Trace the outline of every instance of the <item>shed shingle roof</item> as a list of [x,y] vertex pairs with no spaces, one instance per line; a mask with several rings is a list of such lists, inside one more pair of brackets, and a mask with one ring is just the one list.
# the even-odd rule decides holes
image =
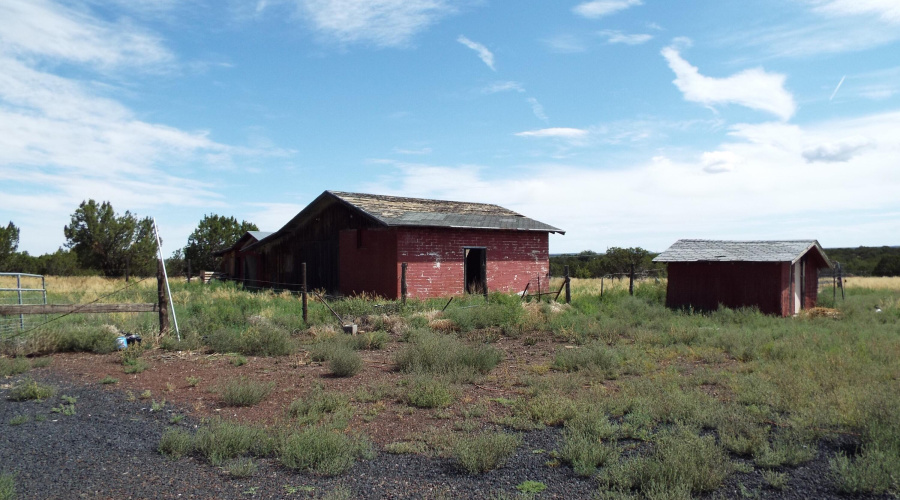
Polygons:
[[412,198],[333,191],[327,191],[332,195],[362,211],[386,226],[448,227],[537,231],[555,232],[564,234],[563,230],[529,218],[511,210],[491,204]]
[[677,241],[665,251],[652,260],[656,262],[740,262],[796,262],[810,250],[816,250],[827,266],[831,268],[831,264],[817,240],[756,241],[701,240],[697,239],[683,239]]

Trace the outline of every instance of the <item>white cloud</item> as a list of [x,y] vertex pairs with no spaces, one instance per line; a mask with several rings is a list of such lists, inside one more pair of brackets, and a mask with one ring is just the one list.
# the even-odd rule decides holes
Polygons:
[[553,52],[562,53],[581,53],[586,51],[587,47],[581,39],[571,34],[563,34],[542,40]]
[[683,94],[686,100],[703,104],[709,106],[732,103],[773,114],[784,120],[788,119],[794,114],[796,107],[792,94],[784,88],[785,75],[767,72],[761,68],[749,69],[725,78],[708,77],[700,74],[697,67],[693,66],[683,59],[674,47],[666,47],[661,52],[676,75],[675,84]]
[[619,31],[609,30],[604,30],[597,33],[600,35],[607,38],[607,42],[611,44],[616,44],[637,45],[645,43],[653,39],[653,36],[648,34],[626,34]]
[[163,45],[159,38],[124,21],[113,24],[96,19],[81,11],[42,0],[4,0],[0,5],[0,46],[5,53],[20,56],[40,57],[77,63],[90,64],[101,70],[119,66],[159,66],[175,59]]
[[591,19],[595,19],[609,15],[634,6],[642,5],[642,0],[596,0],[582,3],[573,8],[573,12],[583,17]]
[[805,150],[801,153],[807,162],[848,162],[855,156],[870,146],[869,142],[863,138],[854,138],[842,141],[820,144]]
[[495,71],[494,59],[494,55],[487,47],[482,44],[475,42],[464,36],[460,35],[457,39],[458,42],[471,49],[477,53],[479,58],[491,69]]
[[[551,236],[551,252],[602,250],[610,246],[637,246],[660,251],[679,238],[781,239],[816,238],[826,246],[843,246],[897,244],[895,235],[900,234],[900,171],[895,167],[900,148],[895,136],[900,126],[900,111],[800,127],[780,122],[735,126],[728,139],[706,153],[653,152],[641,159],[611,164],[604,154],[577,164],[558,162],[524,165],[498,176],[490,166],[396,165],[397,171],[365,187],[370,191],[495,203],[566,230],[566,236]],[[816,145],[846,141],[848,137],[865,137],[870,146],[841,163],[809,163],[802,153]],[[565,189],[565,204],[548,194]],[[711,176],[708,170],[719,168],[729,173]],[[447,180],[436,184],[434,178]]]
[[583,129],[557,127],[555,128],[549,128],[520,132],[514,135],[522,137],[547,138],[579,139],[586,137],[589,132]]
[[453,8],[444,0],[297,0],[302,15],[311,22],[314,29],[323,37],[345,44],[366,42],[382,47],[393,47],[406,45],[413,36],[427,28],[443,17],[453,12]]
[[885,22],[893,24],[900,24],[900,4],[895,0],[818,0],[813,2],[817,11],[830,15],[839,17],[851,15],[873,15]]
[[428,147],[424,147],[419,149],[414,149],[394,148],[394,152],[398,154],[409,155],[426,155],[432,153],[432,149]]
[[521,83],[513,81],[502,81],[500,82],[495,82],[487,86],[482,89],[482,93],[489,94],[508,91],[525,92],[525,90]]
[[548,118],[546,114],[542,105],[538,102],[536,98],[530,97],[525,100],[531,105],[534,115],[539,119],[543,121],[548,121]]
[[715,174],[719,173],[730,172],[734,170],[736,165],[741,162],[741,158],[733,152],[727,151],[715,151],[711,152],[704,152],[701,156],[701,164],[705,172]]

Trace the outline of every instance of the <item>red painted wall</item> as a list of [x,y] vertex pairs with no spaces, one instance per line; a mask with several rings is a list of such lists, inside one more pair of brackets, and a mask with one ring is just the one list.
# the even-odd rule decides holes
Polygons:
[[393,299],[399,297],[399,273],[397,263],[397,232],[389,229],[349,229],[340,231],[339,240],[339,276],[341,292],[346,295],[354,295],[366,292]]
[[461,229],[443,228],[397,228],[397,263],[396,296],[399,296],[400,285],[399,280],[401,262],[408,262],[407,277],[408,293],[410,297],[424,298],[457,295],[464,293],[464,247],[486,247],[488,291],[521,292],[528,282],[541,278],[546,279],[549,272],[549,253],[548,232]]
[[720,304],[733,308],[756,306],[765,314],[790,315],[790,263],[714,262],[678,263],[668,263],[668,278],[666,303],[668,307],[692,307],[697,310],[716,310]]

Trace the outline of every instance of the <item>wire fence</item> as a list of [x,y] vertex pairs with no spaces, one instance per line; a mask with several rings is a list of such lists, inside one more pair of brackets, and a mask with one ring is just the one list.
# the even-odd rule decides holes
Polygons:
[[[44,276],[24,273],[0,273],[0,304],[7,305],[32,305],[47,304],[47,295]],[[45,320],[45,315],[38,316],[32,315],[20,315],[16,316],[0,316],[0,336],[5,336],[17,331],[26,329]]]

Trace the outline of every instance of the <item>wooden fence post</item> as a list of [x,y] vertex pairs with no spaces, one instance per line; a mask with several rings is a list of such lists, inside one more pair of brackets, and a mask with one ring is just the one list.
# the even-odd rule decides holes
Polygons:
[[301,265],[301,289],[302,311],[302,316],[304,323],[308,323],[308,301],[307,278],[307,266],[305,261]]
[[601,300],[602,298],[602,297],[604,289],[604,285],[605,275],[603,276],[601,276],[601,280],[600,295]]
[[408,290],[407,285],[407,262],[403,262],[401,265],[401,301],[403,306],[407,305],[406,304]]
[[187,259],[187,283],[189,284],[191,281],[191,260],[189,259]]
[[565,300],[568,305],[571,301],[570,280],[569,267],[567,264],[564,269],[565,269]]
[[162,336],[168,333],[169,328],[168,311],[168,302],[165,289],[165,283],[163,269],[164,264],[161,258],[158,261],[158,271],[157,275],[158,285],[159,322],[159,335]]
[[633,262],[630,266],[629,281],[629,293],[632,297],[634,294],[634,265]]

